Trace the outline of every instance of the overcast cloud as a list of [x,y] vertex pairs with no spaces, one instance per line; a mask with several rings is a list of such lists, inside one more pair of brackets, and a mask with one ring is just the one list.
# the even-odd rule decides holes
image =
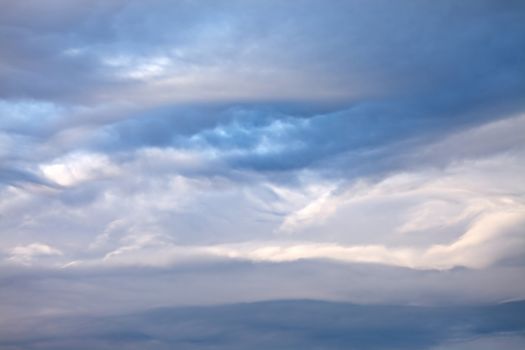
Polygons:
[[[0,349],[36,348],[27,319],[34,317],[113,317],[157,308],[288,299],[309,299],[372,304],[427,305],[478,305],[525,299],[525,246],[525,18],[525,2],[509,0],[424,1],[348,0],[326,2],[318,0],[268,1],[0,0],[0,323],[27,334],[0,343]],[[524,345],[522,336],[499,337],[507,329],[488,332],[482,340],[472,333],[456,338],[434,333],[416,346],[435,350],[491,347],[501,342],[510,349]],[[372,350],[411,346],[367,343],[347,343]],[[245,346],[257,349],[257,329]],[[67,340],[59,341],[47,348],[68,348]]]

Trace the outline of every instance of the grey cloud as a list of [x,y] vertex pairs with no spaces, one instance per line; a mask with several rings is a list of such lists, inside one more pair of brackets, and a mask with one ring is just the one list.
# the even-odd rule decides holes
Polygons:
[[[79,2],[75,6],[62,1],[6,3],[2,31],[7,54],[4,58],[5,98],[45,98],[58,103],[89,105],[92,111],[85,114],[67,110],[60,122],[47,126],[46,138],[88,127],[95,135],[91,141],[71,142],[66,147],[76,149],[94,148],[99,152],[131,151],[145,147],[207,147],[228,152],[224,160],[230,167],[260,172],[296,170],[316,166],[324,169],[331,159],[348,153],[347,162],[339,162],[332,170],[355,176],[391,169],[393,152],[381,152],[386,148],[402,153],[449,132],[508,115],[523,109],[523,59],[520,48],[525,40],[520,24],[525,11],[519,2],[500,3],[486,0],[459,4],[448,2],[402,3],[343,1],[329,7],[314,0],[291,4],[279,2],[256,2],[249,5],[235,1],[197,3],[156,1],[146,6],[138,2]],[[325,90],[335,88],[346,96],[327,103],[308,102],[310,112],[302,113],[291,105],[304,106],[307,95],[300,96],[305,87],[316,89],[316,84],[306,84],[301,79],[291,83],[300,91],[297,97],[255,96],[259,103],[252,103],[244,96],[228,95],[221,104],[213,103],[205,84],[198,93],[205,101],[188,106],[175,95],[157,100],[148,97],[164,94],[170,85],[156,87],[155,81],[123,80],[114,76],[125,65],[145,66],[150,56],[182,61],[161,74],[166,77],[189,76],[207,67],[223,72],[235,81],[237,69],[248,71],[254,67],[274,81],[273,91],[283,90],[275,76],[284,71],[300,76],[311,76]],[[281,147],[275,152],[253,152],[263,142]],[[17,129],[26,134],[36,127],[34,122],[18,122]],[[290,127],[277,133],[270,130],[274,123],[289,123]],[[25,118],[36,118],[37,111],[27,109]],[[35,21],[28,20],[37,12],[42,15]],[[366,81],[379,85],[368,89]],[[361,166],[375,163],[372,169]],[[249,79],[257,86],[258,79]]]
[[[66,1],[39,1],[25,0],[17,3],[3,1],[1,5],[3,10],[0,19],[2,26],[0,32],[0,44],[3,49],[0,72],[2,79],[0,86],[0,95],[4,98],[44,99],[59,101],[78,100],[78,96],[86,96],[85,92],[109,82],[99,69],[95,57],[88,55],[80,58],[68,55],[64,52],[77,44],[82,45],[82,41],[78,42],[78,32],[101,12],[95,9],[105,7],[110,8],[114,6],[102,6],[103,2],[79,1],[73,5]],[[98,27],[93,23],[93,28]]]
[[[214,67],[235,74],[256,69],[271,80],[283,82],[277,79],[280,72],[315,77],[310,88],[315,90],[315,83],[340,92],[341,96],[382,95],[389,89],[396,89],[403,95],[424,91],[430,96],[434,95],[433,104],[455,103],[459,106],[484,100],[518,98],[523,85],[518,73],[524,71],[519,49],[524,39],[520,24],[524,10],[519,2],[507,2],[505,6],[489,0],[465,2],[461,4],[405,1],[400,3],[347,1],[338,2],[336,6],[327,6],[316,1],[303,1],[294,3],[264,2],[245,3],[234,1],[196,3],[155,1],[147,6],[138,2],[82,2],[76,7],[64,2],[23,2],[26,10],[20,5],[5,4],[4,46],[10,46],[11,58],[7,57],[4,96],[61,98],[60,93],[66,98],[77,95],[79,99],[98,96],[119,96],[107,89],[122,90],[126,95],[126,87],[137,84],[112,81],[100,55],[119,57],[166,55],[178,69]],[[35,22],[29,21],[32,10],[43,17]],[[304,92],[300,79],[292,87]],[[62,55],[68,50],[79,50],[75,55]],[[37,44],[33,36],[38,37],[43,44]]]
[[29,333],[21,335],[19,330],[8,336],[0,343],[7,348],[21,346],[28,349],[96,348],[101,349],[117,347],[127,349],[170,349],[174,347],[188,349],[265,349],[269,348],[340,349],[427,349],[437,347],[441,349],[455,348],[457,344],[468,343],[473,338],[482,344],[487,337],[493,343],[499,339],[502,344],[512,345],[511,349],[517,349],[525,343],[522,333],[525,325],[522,315],[524,307],[523,302],[515,302],[507,304],[432,308],[412,306],[363,305],[305,300],[289,300],[205,307],[163,308],[148,310],[144,312],[105,317],[51,317],[34,319],[21,329]]
[[17,324],[31,316],[60,315],[107,315],[140,311],[148,308],[193,305],[204,305],[265,300],[299,298],[346,301],[364,304],[382,304],[455,305],[498,302],[523,298],[524,286],[520,279],[523,269],[515,266],[501,266],[478,270],[464,269],[455,269],[447,271],[419,270],[368,264],[343,264],[312,260],[287,263],[251,263],[239,261],[218,260],[209,262],[184,263],[168,268],[148,268],[140,267],[118,268],[94,268],[72,267],[60,269],[23,268],[3,265],[1,282],[2,310],[2,324]]
[[27,171],[19,169],[13,168],[6,168],[0,167],[0,185],[6,186],[7,185],[13,185],[17,186],[27,184],[34,184],[54,188],[61,187],[56,184],[42,177],[37,174]]
[[[97,143],[100,149],[130,150],[143,147],[167,147],[216,150],[223,153],[225,161],[235,168],[263,171],[287,171],[319,165],[325,167],[332,160],[348,154],[347,160],[352,163],[336,163],[344,173],[353,172],[358,175],[357,167],[363,161],[374,159],[375,169],[362,169],[365,173],[387,167],[400,153],[412,154],[416,148],[422,148],[452,132],[458,133],[491,120],[494,116],[481,113],[444,115],[428,110],[421,104],[391,102],[381,103],[372,101],[334,112],[309,116],[304,116],[283,113],[278,110],[243,107],[203,111],[210,113],[210,117],[200,117],[194,111],[172,110],[157,116],[143,116],[108,126],[107,139]],[[195,121],[191,130],[185,125],[187,120],[193,117]]]

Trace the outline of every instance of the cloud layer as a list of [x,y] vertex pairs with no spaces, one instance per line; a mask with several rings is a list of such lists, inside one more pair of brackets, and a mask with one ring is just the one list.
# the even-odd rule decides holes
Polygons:
[[4,346],[45,349],[110,349],[117,346],[124,349],[170,349],[174,347],[188,349],[265,349],[269,348],[338,349],[483,349],[504,348],[510,350],[520,349],[524,339],[518,335],[525,325],[518,314],[524,311],[523,302],[486,307],[433,308],[402,306],[361,306],[344,303],[332,303],[301,300],[229,305],[217,307],[163,308],[118,317],[56,318],[33,320],[30,325],[40,330],[36,336],[28,339],[16,333],[10,335],[0,343]]
[[[511,0],[422,1],[352,0],[325,2],[317,0],[281,1],[134,1],[0,0],[0,272],[2,323],[16,325],[33,316],[139,312],[153,307],[305,298],[363,303],[442,304],[494,303],[525,298],[525,287],[518,282],[525,271],[525,93],[525,3]],[[501,338],[473,340],[460,346],[490,346]],[[523,339],[503,339],[509,347]],[[128,285],[122,295],[114,291]]]

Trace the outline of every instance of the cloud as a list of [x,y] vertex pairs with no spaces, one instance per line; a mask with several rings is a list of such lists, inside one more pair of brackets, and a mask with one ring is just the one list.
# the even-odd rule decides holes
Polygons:
[[42,172],[48,180],[63,186],[69,186],[77,184],[80,182],[92,180],[98,178],[117,175],[117,169],[113,166],[105,155],[95,154],[70,154],[64,159],[56,159],[50,164],[44,164],[40,166]]
[[487,304],[524,298],[524,286],[521,279],[523,268],[518,266],[495,266],[484,269],[418,270],[374,264],[337,263],[319,260],[309,260],[275,263],[217,260],[187,262],[172,267],[116,266],[109,267],[80,266],[61,269],[8,265],[2,264],[2,323],[6,324],[23,321],[34,316],[57,315],[95,315],[124,314],[154,307],[196,305],[208,305],[266,300],[303,298],[324,300],[347,301],[363,304],[436,305],[460,305],[482,303]]
[[[517,117],[478,126],[427,144],[404,154],[392,170],[381,177],[327,178],[314,168],[295,173],[296,181],[277,181],[254,173],[230,168],[222,148],[181,148],[143,147],[125,157],[88,152],[67,154],[38,166],[47,181],[65,187],[44,191],[10,190],[5,193],[4,212],[13,218],[4,222],[4,228],[32,238],[36,232],[45,232],[50,242],[64,251],[63,239],[67,233],[52,229],[58,224],[77,234],[78,240],[68,244],[69,253],[46,262],[56,266],[86,264],[166,266],[180,262],[229,258],[256,261],[292,261],[300,259],[330,259],[349,262],[371,262],[422,269],[447,269],[459,266],[482,268],[519,256],[523,248],[519,227],[524,218],[523,189],[518,179],[522,173],[522,146],[518,137],[497,141],[502,134],[519,133],[523,117]],[[485,140],[482,159],[473,145],[464,155],[454,154],[452,159],[446,157],[447,149],[481,143]],[[17,226],[17,216],[34,216],[23,227]],[[423,155],[430,155],[438,164],[425,163]],[[394,171],[403,163],[405,172]],[[268,133],[286,130],[286,125]],[[80,217],[94,218],[85,223]],[[227,133],[216,128],[213,133]],[[496,140],[490,148],[488,140]]]
[[57,249],[41,243],[34,243],[24,246],[17,246],[9,250],[9,256],[8,261],[11,262],[26,265],[30,264],[33,259],[37,257],[47,256],[62,255],[62,253]]
[[[0,312],[2,325],[16,326],[38,316],[130,314],[159,306],[199,305],[287,298],[307,298],[381,304],[461,305],[474,302],[495,303],[523,297],[525,194],[525,113],[524,4],[518,1],[472,0],[418,1],[352,0],[329,3],[317,0],[279,1],[130,1],[0,0],[0,247]],[[464,337],[449,336],[458,329],[448,329],[437,340],[398,346],[404,348],[515,346],[522,338],[466,332]],[[53,338],[53,323],[40,334],[50,342],[35,343],[39,331],[27,332],[24,344],[13,342],[0,347],[75,347],[73,339]],[[145,347],[160,339],[142,331],[118,327],[118,331]],[[115,333],[100,334],[96,326],[93,332],[105,341],[85,344],[114,348]],[[310,329],[313,342],[332,335],[324,329]],[[256,340],[255,348],[276,333],[272,330]],[[368,349],[385,347],[379,343],[366,343]]]
[[136,1],[80,2],[74,6],[63,1],[38,2],[25,0],[22,4],[5,3],[3,21],[8,24],[2,31],[2,45],[9,49],[3,60],[3,97],[28,97],[81,102],[107,100],[171,101],[301,99],[337,100],[380,95],[396,90],[403,95],[417,90],[437,103],[460,109],[467,103],[480,103],[519,96],[522,83],[517,74],[524,69],[519,48],[523,42],[520,25],[523,13],[521,4],[514,2],[502,6],[493,1],[468,1],[460,6],[450,1],[440,3],[403,1],[395,5],[383,0],[363,4],[359,1],[346,1],[330,7],[318,1],[301,1],[294,4],[256,1],[248,6],[238,1],[205,2],[201,3],[156,1],[146,6]]
[[[518,302],[489,307],[485,306],[466,306],[454,308],[431,308],[403,306],[370,305],[362,306],[345,303],[334,303],[304,300],[289,300],[246,304],[235,304],[211,307],[162,308],[124,315],[100,317],[51,317],[36,319],[26,325],[38,330],[37,335],[29,339],[20,336],[20,329],[4,338],[3,344],[28,348],[58,349],[69,348],[109,348],[116,346],[126,349],[166,349],[175,347],[189,349],[199,349],[211,347],[218,349],[260,349],[280,347],[314,349],[321,347],[327,349],[455,349],[459,346],[477,346],[503,346],[507,349],[517,349],[525,343],[521,333],[524,324],[518,315],[524,304]],[[160,319],[163,327],[157,326]],[[46,326],[36,326],[46,322]],[[496,317],[501,323],[491,318]]]

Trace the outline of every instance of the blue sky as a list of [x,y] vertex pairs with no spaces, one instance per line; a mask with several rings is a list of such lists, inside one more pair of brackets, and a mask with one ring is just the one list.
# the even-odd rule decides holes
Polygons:
[[[23,330],[28,339],[36,339],[25,320],[143,315],[151,309],[281,300],[315,300],[374,305],[475,307],[524,299],[525,205],[525,2],[509,0],[421,1],[353,0],[241,1],[27,0],[0,0],[0,286],[0,324]],[[474,348],[492,347],[501,340],[509,348],[523,346],[523,337],[500,338],[497,330],[486,340],[476,332],[465,336]],[[456,349],[448,330],[422,346],[431,349]],[[25,339],[18,336],[0,345],[9,350]]]

